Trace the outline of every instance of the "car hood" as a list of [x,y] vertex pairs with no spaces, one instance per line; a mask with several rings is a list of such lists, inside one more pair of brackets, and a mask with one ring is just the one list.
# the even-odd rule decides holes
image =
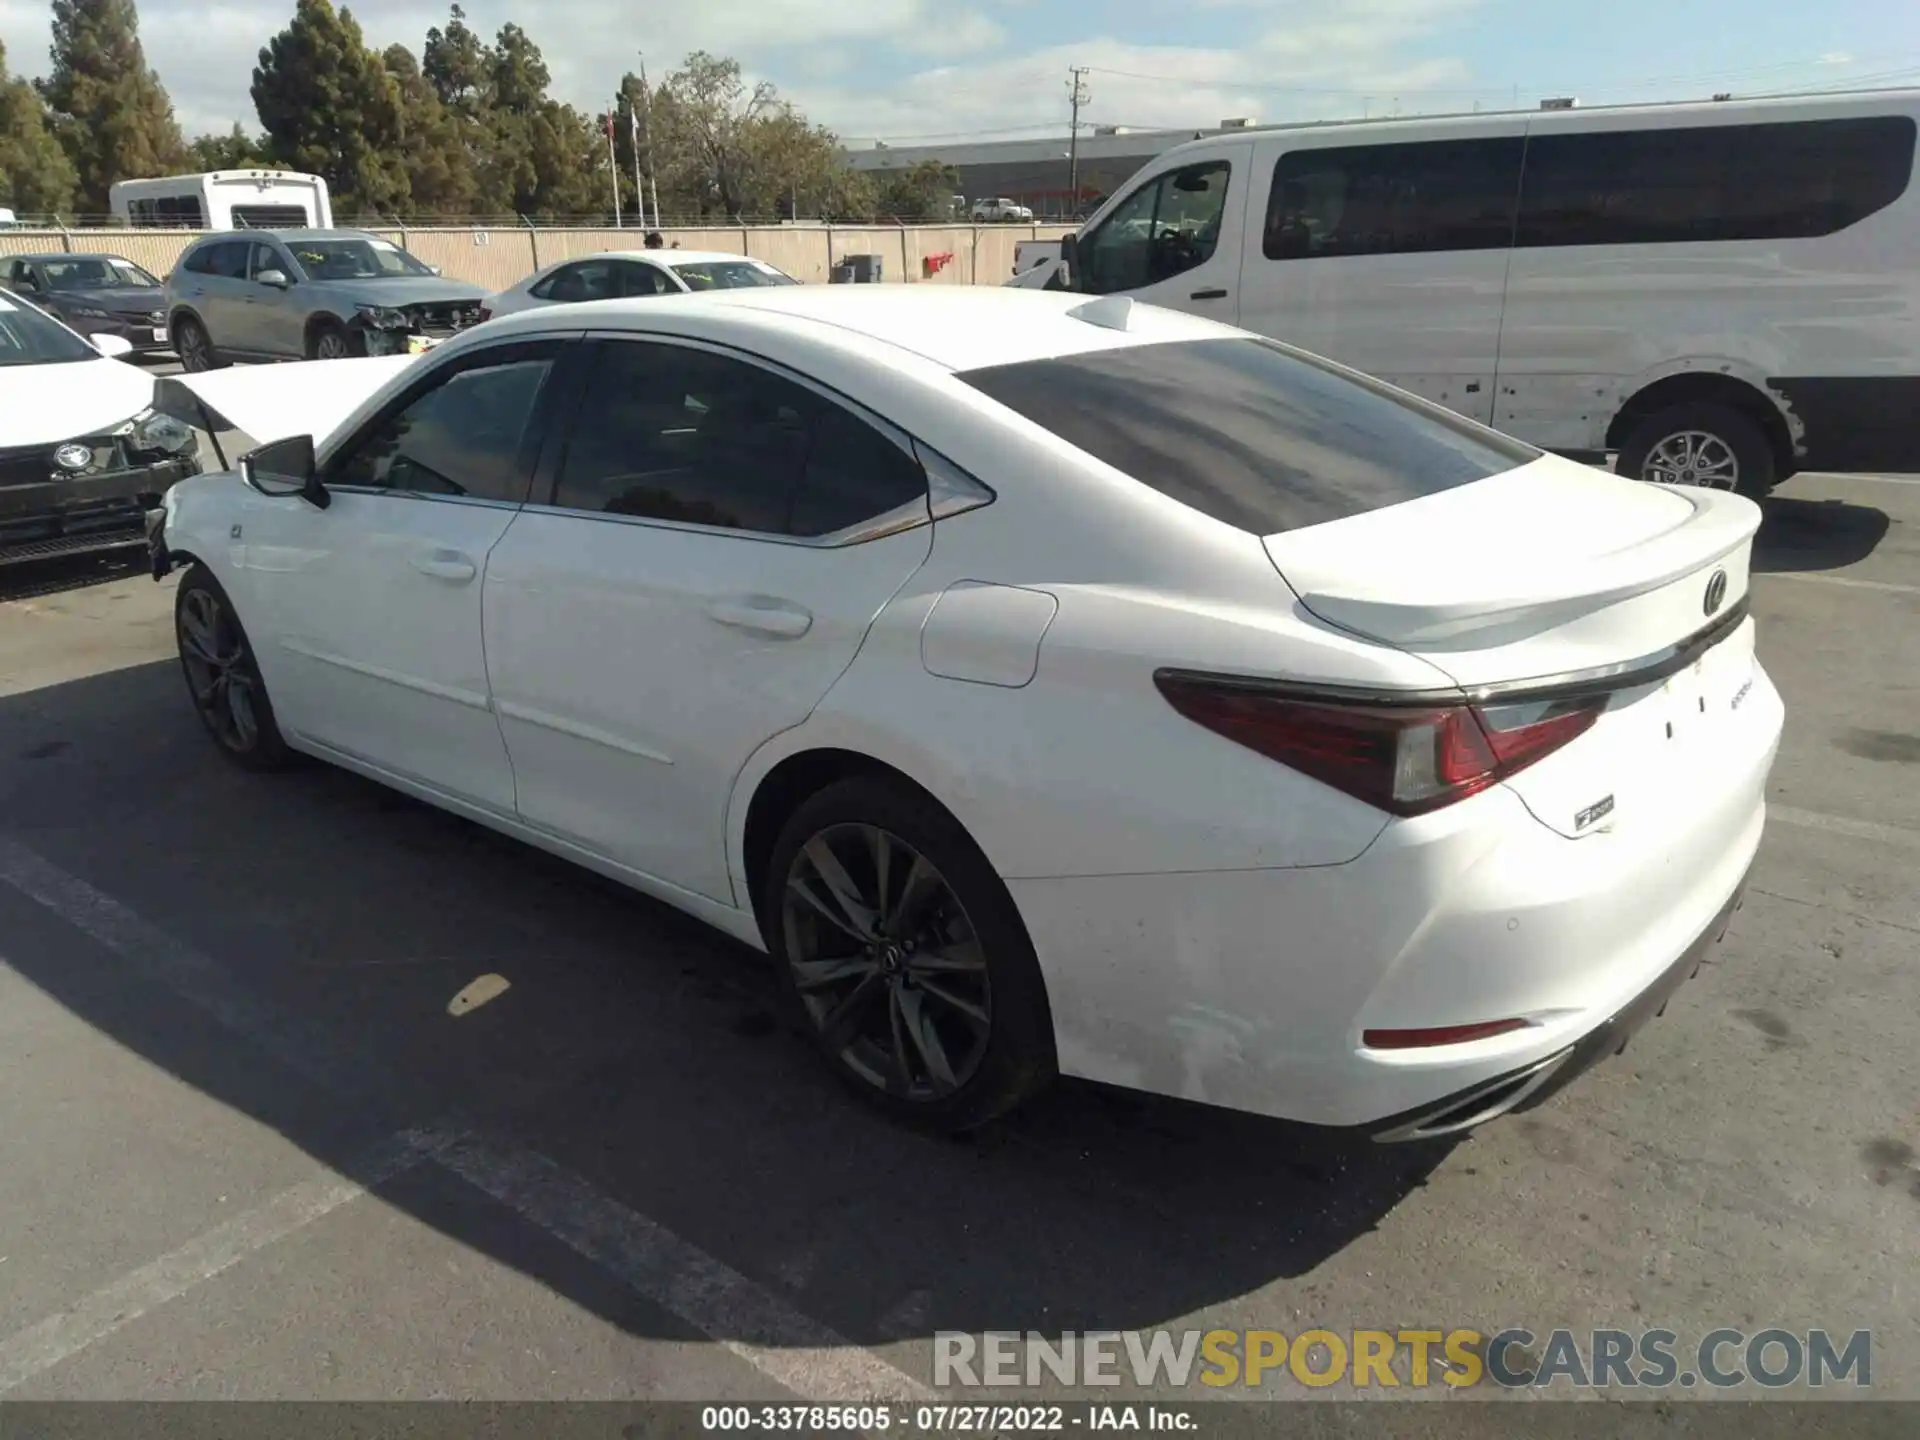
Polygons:
[[100,358],[66,363],[0,367],[0,441],[0,448],[60,442],[109,430],[130,419],[152,403],[153,381],[147,373],[113,359]]
[[312,435],[317,447],[381,388],[424,357],[411,355],[394,355],[247,367],[163,377],[154,382],[154,407],[213,434],[239,433],[258,445],[300,434]]
[[466,302],[478,303],[488,294],[481,286],[436,276],[369,280],[333,280],[310,282],[327,295],[344,299],[354,304],[371,304],[395,309],[421,303]]
[[47,294],[43,303],[48,308],[69,309],[79,307],[101,309],[113,312],[136,312],[144,314],[161,309],[164,303],[162,290],[158,287],[104,287],[95,289],[54,291]]

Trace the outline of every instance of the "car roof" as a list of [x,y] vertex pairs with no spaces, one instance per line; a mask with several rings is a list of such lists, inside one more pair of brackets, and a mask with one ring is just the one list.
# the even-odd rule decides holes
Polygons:
[[555,266],[596,260],[619,259],[649,261],[671,264],[753,261],[758,258],[738,252],[662,249],[634,249],[601,251],[582,256],[572,256],[563,261],[555,262]]
[[[1082,294],[990,286],[897,283],[876,285],[802,285],[706,292],[671,297],[589,301],[566,307],[568,323],[594,329],[694,334],[721,320],[742,337],[758,330],[884,361],[890,353],[908,352],[951,372],[1169,341],[1242,337],[1246,333],[1208,320],[1114,296],[1095,300]],[[473,333],[551,329],[555,316],[544,308],[508,315]]]
[[352,238],[370,239],[381,238],[368,231],[350,228],[278,227],[262,226],[216,232],[204,237],[196,245],[216,241],[228,241],[266,235],[286,241]]
[[128,258],[115,252],[83,252],[42,252],[15,254],[0,256],[0,260],[12,260],[34,262],[52,262],[89,259],[109,259],[126,261],[134,264]]

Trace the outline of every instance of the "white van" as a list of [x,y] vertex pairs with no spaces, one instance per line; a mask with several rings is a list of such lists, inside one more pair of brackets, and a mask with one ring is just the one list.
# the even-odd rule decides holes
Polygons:
[[122,181],[109,186],[109,207],[116,220],[129,227],[210,230],[293,228],[333,228],[329,190],[323,176],[273,170],[234,170]]
[[1920,201],[1914,181],[1919,90],[1330,124],[1242,132],[1183,144],[1144,166],[1064,247],[1068,285],[1217,317],[1343,362],[1550,450],[1593,459],[1613,454],[1621,474],[1762,492],[1797,470],[1920,470]]

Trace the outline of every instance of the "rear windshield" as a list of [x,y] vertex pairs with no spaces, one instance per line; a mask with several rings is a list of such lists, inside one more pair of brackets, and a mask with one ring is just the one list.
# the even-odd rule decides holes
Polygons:
[[1352,379],[1297,351],[1252,337],[1149,344],[962,372],[959,378],[1117,470],[1219,521],[1262,536],[1341,519],[1480,480],[1536,459],[1542,452],[1371,381]]

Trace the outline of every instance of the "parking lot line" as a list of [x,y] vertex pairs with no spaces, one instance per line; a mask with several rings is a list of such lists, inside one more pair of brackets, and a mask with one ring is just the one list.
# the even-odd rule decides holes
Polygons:
[[1893,593],[1920,595],[1920,586],[1894,582],[1859,579],[1843,576],[1797,572],[1765,572],[1755,578],[1787,580]]
[[458,1134],[429,1127],[392,1135],[345,1174],[329,1171],[288,1188],[261,1205],[223,1223],[90,1294],[67,1309],[0,1341],[0,1396],[260,1251],[367,1193],[368,1189],[424,1162]]
[[[531,1149],[483,1136],[466,1117],[451,1113],[433,1126],[407,1132],[390,1171],[371,1164],[358,1178],[308,1181],[95,1293],[77,1306],[0,1343],[0,1392],[346,1202],[401,1170],[430,1159],[596,1264],[604,1273],[703,1333],[800,1397],[820,1402],[926,1398],[932,1390],[873,1352],[855,1344],[725,1263]],[[108,949],[146,979],[171,991],[328,1092],[357,1099],[381,1090],[399,1094],[398,1080],[375,1060],[340,1045],[333,1036],[248,993],[224,968],[78,876],[71,875],[16,839],[0,835],[0,879]]]
[[1768,817],[1793,826],[1819,830],[1901,847],[1920,848],[1920,832],[1912,829],[1772,804],[1768,804]]

